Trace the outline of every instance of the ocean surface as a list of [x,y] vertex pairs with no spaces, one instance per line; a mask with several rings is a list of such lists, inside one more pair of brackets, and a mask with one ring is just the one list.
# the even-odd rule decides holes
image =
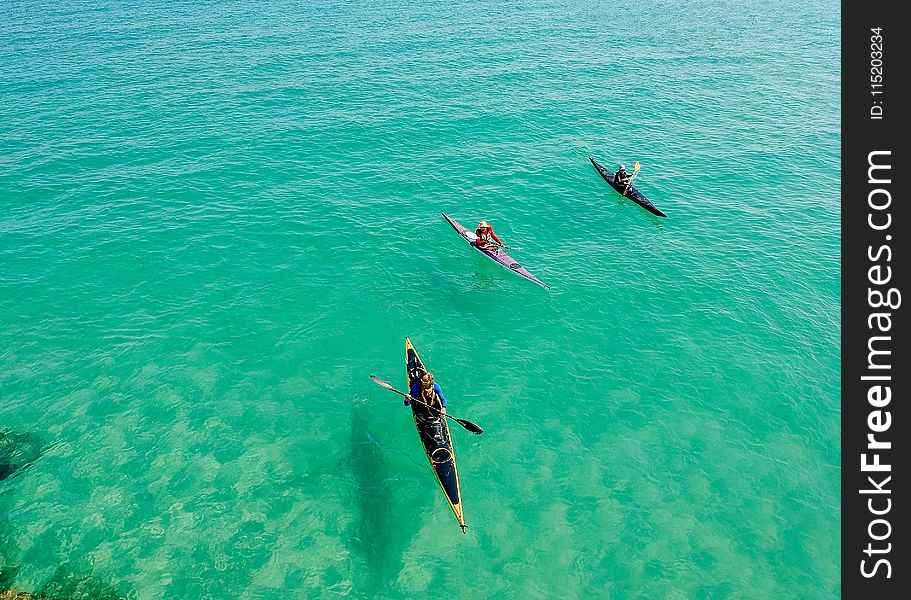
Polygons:
[[[335,598],[833,598],[840,593],[839,233],[839,2],[657,2],[367,0],[361,3],[265,1],[0,0],[0,577],[0,587],[86,598],[174,599]],[[481,424],[483,436],[452,427],[468,529],[463,536],[434,479],[402,398],[371,383],[370,373],[405,387],[404,336],[409,335],[449,399],[450,414]],[[553,289],[538,288],[472,251],[439,216],[443,211],[470,227],[486,218],[523,264]],[[661,220],[615,193],[588,163],[589,155],[608,165],[642,163],[635,185],[670,217]]]

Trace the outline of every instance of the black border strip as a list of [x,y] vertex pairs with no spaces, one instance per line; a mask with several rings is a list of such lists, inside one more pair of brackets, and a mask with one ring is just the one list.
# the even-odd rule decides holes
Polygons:
[[[907,148],[909,99],[906,90],[911,22],[899,17],[898,2],[842,2],[842,530],[842,597],[880,599],[907,597],[911,567],[908,561],[907,496],[897,490],[908,488],[907,470],[899,457],[911,451],[903,438],[908,429],[906,404],[909,398],[908,316],[901,293],[909,292],[908,231],[908,155]],[[896,307],[874,305],[885,302]]]

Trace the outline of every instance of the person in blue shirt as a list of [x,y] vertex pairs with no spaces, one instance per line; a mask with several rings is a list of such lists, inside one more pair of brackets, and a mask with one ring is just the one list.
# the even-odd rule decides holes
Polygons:
[[415,399],[440,410],[444,414],[446,411],[447,403],[439,385],[435,383],[433,375],[429,372],[425,372],[421,379],[413,384],[410,389],[410,395],[404,399],[404,406],[410,406],[411,402]]

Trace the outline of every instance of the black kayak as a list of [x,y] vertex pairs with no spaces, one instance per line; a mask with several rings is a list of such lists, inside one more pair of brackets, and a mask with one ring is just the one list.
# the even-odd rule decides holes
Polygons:
[[[432,412],[424,406],[415,402],[411,404],[414,421],[432,469],[464,534],[466,529],[461,500],[460,484],[448,422],[446,418],[441,418],[439,414]],[[409,338],[405,337],[406,365],[408,379],[408,389],[420,380],[427,371]]]
[[619,193],[623,196],[630,199],[648,211],[660,217],[667,217],[667,215],[660,210],[639,191],[632,185],[628,186],[615,183],[615,174],[610,172],[603,166],[590,157],[590,161],[602,177]]

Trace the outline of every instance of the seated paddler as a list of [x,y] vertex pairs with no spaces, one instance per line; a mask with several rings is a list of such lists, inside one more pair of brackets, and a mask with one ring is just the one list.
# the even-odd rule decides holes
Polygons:
[[475,232],[476,240],[474,244],[479,247],[486,247],[495,241],[499,246],[505,246],[494,232],[493,228],[484,220],[481,220]]
[[[432,373],[426,372],[422,377],[411,386],[409,395],[404,400],[404,405],[409,407],[413,400],[418,400],[423,403],[438,409],[445,414],[447,403],[439,385],[435,383]],[[432,413],[436,412],[432,410],[427,412]]]
[[625,165],[620,165],[618,170],[615,176],[615,183],[618,185],[625,185],[630,182],[630,177],[626,170]]

